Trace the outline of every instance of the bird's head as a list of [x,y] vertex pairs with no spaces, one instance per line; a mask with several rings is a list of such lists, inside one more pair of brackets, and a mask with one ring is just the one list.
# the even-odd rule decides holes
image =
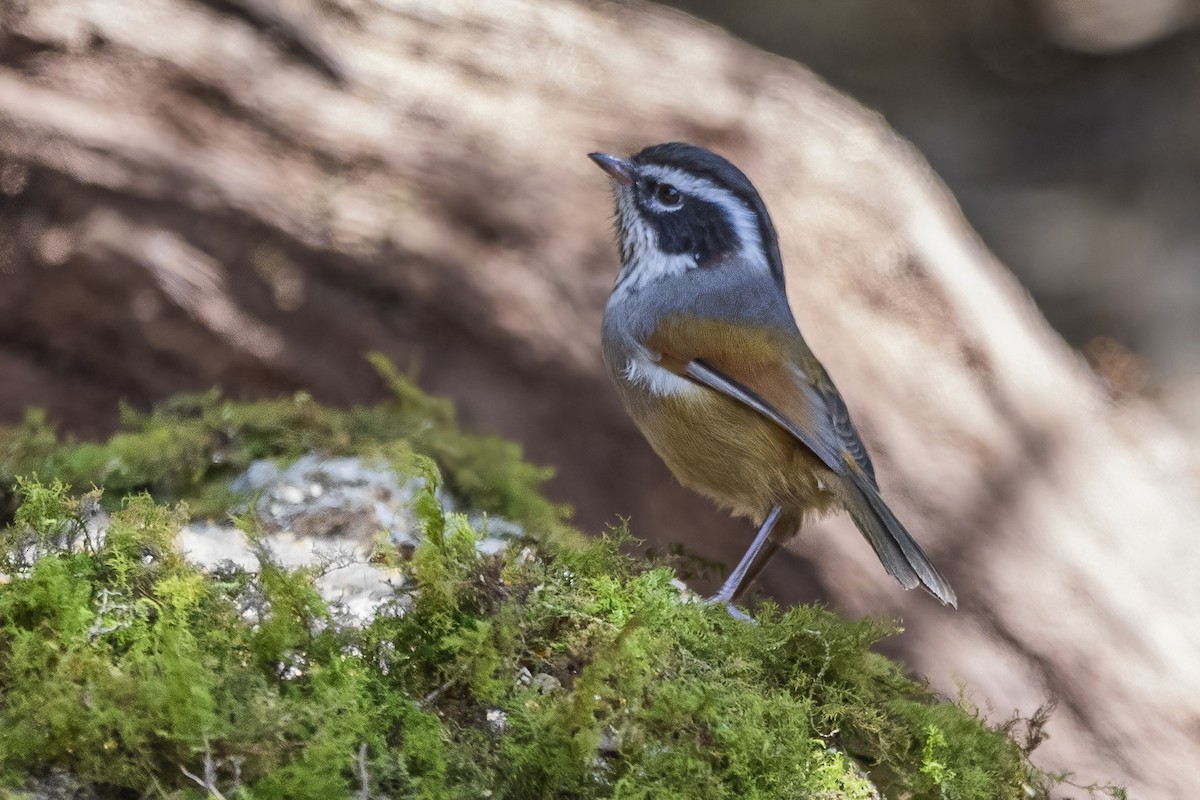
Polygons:
[[604,153],[592,153],[589,157],[611,177],[616,201],[617,227],[622,266],[616,287],[632,289],[697,268],[722,268],[764,271],[783,284],[776,234],[765,205],[750,180],[728,160],[706,149],[682,143],[651,145],[628,159]]

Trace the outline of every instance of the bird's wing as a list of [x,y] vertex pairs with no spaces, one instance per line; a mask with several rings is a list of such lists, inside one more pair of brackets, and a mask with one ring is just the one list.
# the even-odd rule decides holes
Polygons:
[[798,331],[740,325],[693,317],[672,317],[660,324],[646,343],[665,368],[742,403],[777,423],[817,456],[835,474],[846,477],[846,509],[869,542],[887,571],[907,589],[923,585],[946,605],[956,606],[956,594],[913,538],[882,500],[866,450],[852,423],[844,401]]
[[870,485],[876,487],[873,467],[862,442],[851,421],[847,407],[825,371],[794,328],[788,331],[731,324],[715,320],[681,316],[666,319],[645,342],[650,350],[659,354],[662,366],[748,406],[780,425],[837,474],[857,473],[867,478]]

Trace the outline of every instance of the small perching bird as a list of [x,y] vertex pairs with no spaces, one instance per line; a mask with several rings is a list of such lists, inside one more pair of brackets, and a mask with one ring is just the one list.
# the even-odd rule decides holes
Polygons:
[[787,300],[776,232],[764,203],[747,177],[729,161],[707,150],[680,142],[650,146],[628,159],[599,152],[589,156],[612,178],[621,266],[604,314],[602,339],[605,361],[628,413],[679,481],[761,526],[749,550],[712,601],[730,605],[785,540],[798,531],[805,519],[836,507],[844,508],[870,543],[886,570],[907,589],[921,585],[946,605],[956,606],[954,591],[881,498],[872,464],[841,396],[798,330]]

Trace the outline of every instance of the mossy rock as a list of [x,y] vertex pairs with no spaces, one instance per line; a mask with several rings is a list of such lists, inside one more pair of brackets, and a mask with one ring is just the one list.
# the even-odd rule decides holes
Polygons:
[[115,504],[128,495],[145,491],[158,500],[186,500],[195,515],[223,515],[230,504],[229,482],[258,458],[288,463],[309,452],[382,458],[407,471],[416,452],[430,457],[443,469],[452,492],[469,508],[506,517],[549,540],[575,535],[565,522],[570,510],[547,500],[539,489],[553,471],[524,462],[520,446],[497,437],[473,435],[460,430],[449,402],[426,395],[382,357],[372,356],[373,363],[392,392],[391,402],[343,411],[322,406],[303,393],[287,399],[246,403],[225,400],[217,391],[179,396],[162,404],[146,415],[125,408],[120,431],[104,443],[62,441],[41,410],[30,410],[22,426],[0,430],[0,519],[14,510],[16,477],[29,474],[60,480],[74,487],[104,486],[106,503]]
[[[62,443],[38,414],[0,436],[0,469],[11,511],[0,548],[0,775],[17,798],[32,776],[68,774],[105,797],[348,798],[869,798],[1018,798],[1049,795],[1051,780],[1036,770],[1008,726],[991,726],[969,707],[940,698],[870,648],[895,627],[875,620],[845,621],[818,607],[758,608],[756,626],[735,620],[722,609],[688,601],[668,564],[626,554],[638,549],[623,527],[586,542],[538,490],[548,471],[526,464],[513,444],[461,432],[444,401],[432,400],[381,363],[396,400],[373,408],[335,412],[304,398],[241,405],[212,394],[170,402],[149,415],[127,414],[125,429],[104,444]],[[414,505],[426,535],[409,559],[379,551],[412,574],[407,592],[365,624],[348,624],[316,593],[313,569],[284,570],[263,550],[257,571],[200,569],[179,555],[173,539],[189,514],[224,510],[229,480],[256,458],[289,460],[311,451],[378,456],[430,477]],[[479,531],[440,504],[434,490],[440,473],[466,506],[520,521],[530,540],[494,556],[478,552]],[[113,510],[100,536],[92,510],[99,501]]]

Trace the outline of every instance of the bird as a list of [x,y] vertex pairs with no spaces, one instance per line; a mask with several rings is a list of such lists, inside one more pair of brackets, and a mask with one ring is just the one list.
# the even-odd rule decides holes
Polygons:
[[711,601],[725,605],[733,615],[745,618],[734,604],[777,550],[809,520],[838,509],[846,511],[890,575],[907,590],[921,586],[945,605],[958,607],[955,592],[881,496],[873,465],[841,394],[801,334],[788,301],[777,233],[764,202],[749,178],[729,160],[704,148],[679,141],[648,146],[628,158],[596,151],[588,156],[609,176],[616,207],[616,235],[620,266],[604,311],[601,341],[605,365],[627,413],[679,482],[759,526],[749,548]]

